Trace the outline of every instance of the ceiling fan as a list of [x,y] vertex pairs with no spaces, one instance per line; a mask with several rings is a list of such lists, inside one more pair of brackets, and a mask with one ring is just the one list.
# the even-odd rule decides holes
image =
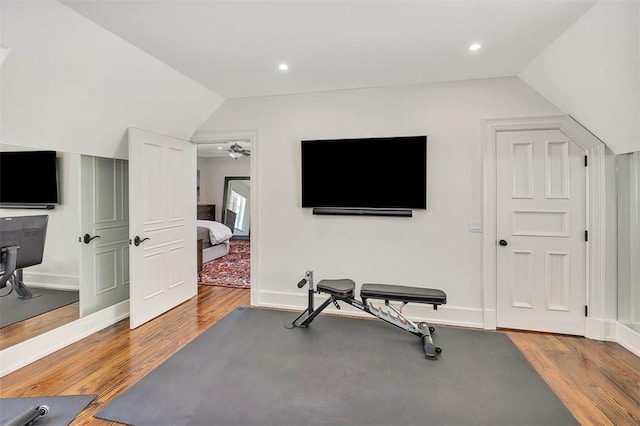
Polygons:
[[250,152],[249,150],[244,148],[240,145],[237,143],[233,143],[229,148],[228,150],[229,154],[232,158],[237,159],[241,157],[242,156],[250,156]]
[[227,151],[229,151],[229,156],[235,160],[243,156],[247,157],[251,155],[251,151],[242,147],[239,143],[235,143],[231,145]]

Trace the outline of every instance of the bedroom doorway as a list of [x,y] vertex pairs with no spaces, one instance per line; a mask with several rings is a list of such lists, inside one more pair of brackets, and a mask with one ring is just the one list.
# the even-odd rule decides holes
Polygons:
[[254,137],[207,137],[206,141],[198,138],[197,142],[198,250],[202,259],[199,263],[199,286],[208,285],[246,289],[254,294],[251,276],[253,255],[251,248],[251,221],[254,210],[253,196],[254,190],[251,183],[254,141]]

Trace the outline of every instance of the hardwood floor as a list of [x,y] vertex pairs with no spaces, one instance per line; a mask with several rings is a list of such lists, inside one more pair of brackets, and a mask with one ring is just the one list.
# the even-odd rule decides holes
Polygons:
[[578,421],[584,425],[640,425],[640,358],[616,343],[591,340],[580,337],[542,333],[507,331],[505,332],[564,403]]
[[13,345],[27,340],[33,337],[54,329],[73,321],[79,319],[79,302],[76,302],[53,310],[28,319],[2,328],[0,334],[0,351]]
[[[0,379],[0,397],[8,397],[97,393],[98,397],[78,416],[73,425],[113,425],[117,424],[92,417],[97,411],[188,343],[236,307],[249,305],[249,290],[200,285],[199,296],[166,313],[159,318],[130,332],[127,319],[118,323],[11,374]],[[640,425],[640,359],[617,344],[594,341],[576,337],[513,331],[505,331],[577,419],[584,425]]]

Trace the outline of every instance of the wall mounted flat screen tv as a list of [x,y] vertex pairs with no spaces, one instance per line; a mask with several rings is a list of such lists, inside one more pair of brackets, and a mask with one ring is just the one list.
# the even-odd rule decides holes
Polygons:
[[22,206],[33,206],[54,205],[59,203],[56,158],[56,151],[9,151],[0,153],[0,203],[3,207]]
[[427,136],[410,136],[408,137],[397,137],[301,141],[302,171],[302,207],[367,208],[402,209],[426,209],[427,187]]

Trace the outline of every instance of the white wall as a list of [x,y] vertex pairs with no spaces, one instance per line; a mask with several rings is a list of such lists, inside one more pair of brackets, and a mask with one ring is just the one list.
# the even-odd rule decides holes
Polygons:
[[18,1],[10,0],[1,2],[2,43],[13,50],[1,67],[2,115],[0,119],[1,134],[0,140],[4,143],[109,157],[127,158],[125,132],[128,127],[137,127],[186,140],[224,99],[54,0]]
[[[51,288],[79,289],[79,247],[78,238],[80,215],[79,200],[80,194],[79,184],[80,172],[80,154],[58,152],[59,187],[60,203],[52,210],[14,209],[0,209],[0,217],[40,215],[49,215],[43,260],[42,264],[24,269],[24,279],[27,286],[45,286]],[[25,148],[0,144],[0,151],[9,151],[21,150]]]
[[[4,47],[3,38],[3,31],[0,31],[0,67],[10,52],[10,49],[5,46]],[[4,8],[0,7],[0,22],[2,22],[3,18],[3,9]]]
[[243,157],[234,160],[230,157],[198,157],[197,166],[200,171],[200,186],[201,196],[199,204],[216,204],[216,220],[221,221],[223,206],[224,184],[226,176],[250,176],[250,157]]
[[599,1],[520,73],[521,78],[566,113],[571,115],[603,141],[612,151],[618,154],[640,150],[640,1]]
[[[482,80],[232,100],[226,101],[198,131],[256,130],[257,134],[257,174],[251,185],[257,185],[259,200],[257,246],[252,242],[260,261],[257,279],[260,291],[258,304],[303,305],[305,295],[294,287],[306,270],[314,270],[317,279],[349,277],[358,282],[379,282],[441,288],[448,293],[449,303],[442,314],[452,316],[450,320],[479,326],[482,322],[481,253],[481,234],[468,233],[469,220],[482,218],[482,139],[483,119],[559,114],[559,110],[516,77]],[[300,195],[300,140],[306,139],[412,135],[428,134],[428,207],[426,211],[414,210],[414,218],[314,216],[309,209],[302,209]],[[394,152],[390,146],[390,156],[401,157],[410,153]]]

